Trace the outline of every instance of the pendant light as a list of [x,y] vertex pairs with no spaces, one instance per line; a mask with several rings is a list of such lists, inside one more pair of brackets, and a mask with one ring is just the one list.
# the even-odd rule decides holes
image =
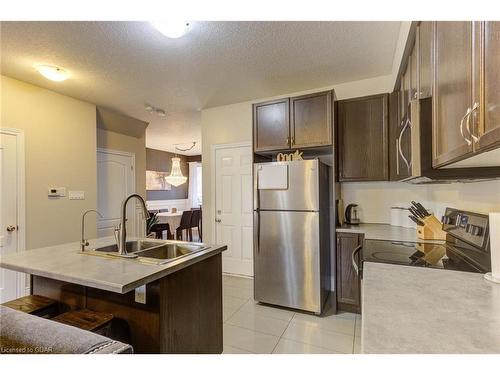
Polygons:
[[[180,166],[180,158],[176,155],[171,159],[172,163],[172,167],[171,170],[170,175],[165,177],[165,181],[173,186],[177,187],[187,182],[187,177],[183,175]],[[181,151],[188,151],[192,149],[197,144],[194,141],[192,145],[189,149],[181,149],[174,145],[176,150]]]
[[172,161],[172,166],[170,175],[165,177],[166,182],[176,187],[177,187],[187,182],[187,177],[183,175],[180,166],[180,159],[179,157],[175,157],[171,159]]

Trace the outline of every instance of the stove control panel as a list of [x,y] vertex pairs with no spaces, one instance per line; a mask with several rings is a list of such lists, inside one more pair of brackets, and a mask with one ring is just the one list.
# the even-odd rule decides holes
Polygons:
[[467,242],[480,250],[486,251],[489,233],[488,232],[488,216],[486,215],[459,210],[451,208],[447,208],[445,214],[442,219],[443,225],[443,230],[444,230],[457,239]]

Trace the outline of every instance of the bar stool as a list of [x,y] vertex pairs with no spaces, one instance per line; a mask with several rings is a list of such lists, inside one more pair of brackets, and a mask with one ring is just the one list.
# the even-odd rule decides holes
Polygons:
[[82,309],[78,310],[72,310],[59,315],[51,319],[54,321],[72,326],[106,336],[108,329],[113,318],[113,315],[109,313],[96,312],[88,309]]
[[49,318],[58,314],[58,302],[50,298],[38,295],[29,295],[20,298],[3,303],[2,305],[10,308],[16,310],[41,317]]

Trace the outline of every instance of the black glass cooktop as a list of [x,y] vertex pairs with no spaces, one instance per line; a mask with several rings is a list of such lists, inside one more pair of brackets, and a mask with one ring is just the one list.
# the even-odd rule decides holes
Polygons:
[[362,261],[385,263],[412,266],[454,270],[470,272],[482,272],[479,268],[466,261],[459,253],[443,243],[404,242],[380,240],[365,240],[361,253]]

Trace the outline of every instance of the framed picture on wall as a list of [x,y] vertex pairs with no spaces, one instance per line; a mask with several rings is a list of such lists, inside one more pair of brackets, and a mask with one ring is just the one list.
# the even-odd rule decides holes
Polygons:
[[165,178],[168,174],[167,172],[151,171],[146,171],[146,190],[171,190],[172,186],[168,183],[166,182]]

